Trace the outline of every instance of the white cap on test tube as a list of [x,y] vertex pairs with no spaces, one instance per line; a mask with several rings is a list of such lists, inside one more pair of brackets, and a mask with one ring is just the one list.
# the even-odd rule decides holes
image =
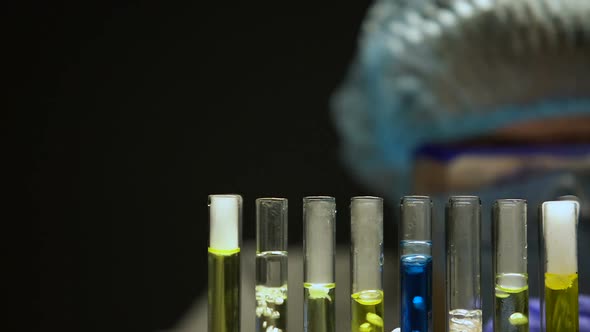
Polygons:
[[239,224],[241,211],[242,199],[241,195],[209,195],[210,226],[210,242],[209,246],[214,249],[221,250],[234,250],[239,248]]
[[549,201],[542,204],[542,208],[543,234],[545,242],[546,254],[546,272],[556,274],[573,274],[578,272],[577,263],[577,247],[576,230],[579,207],[579,203],[575,201]]

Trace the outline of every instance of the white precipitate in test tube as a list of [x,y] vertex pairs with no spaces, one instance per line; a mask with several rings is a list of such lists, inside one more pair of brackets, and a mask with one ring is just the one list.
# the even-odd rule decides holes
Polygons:
[[239,248],[239,213],[240,197],[236,195],[212,195],[210,201],[210,247],[219,250],[233,250]]

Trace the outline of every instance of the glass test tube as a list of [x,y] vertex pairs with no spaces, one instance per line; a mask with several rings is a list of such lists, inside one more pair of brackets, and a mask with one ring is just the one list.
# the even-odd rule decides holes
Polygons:
[[283,198],[258,198],[256,202],[256,225],[257,229],[256,246],[256,332],[283,332],[287,331],[287,298],[288,288],[287,284],[288,274],[287,248],[288,210],[288,200]]
[[351,310],[352,314],[351,327],[351,332],[384,332],[383,314],[384,310],[382,280],[383,254],[383,199],[378,197],[361,196],[351,198],[351,287],[352,291],[351,300]]
[[545,324],[547,332],[579,331],[577,249],[577,227],[579,203],[575,201],[551,201],[542,203],[542,225],[545,251]]
[[304,332],[335,332],[335,235],[336,207],[335,198],[326,196],[310,196],[303,199],[304,238],[303,236],[304,252]]
[[480,199],[475,196],[451,196],[446,207],[446,223],[445,227],[447,258],[446,266],[447,276],[447,303],[449,332],[482,332],[482,312],[480,288],[480,277],[481,273],[480,256],[481,228],[481,216]]
[[401,332],[427,332],[432,330],[432,250],[431,229],[432,201],[428,196],[407,196],[402,198],[400,206],[400,233],[401,238],[400,247],[400,291],[401,297],[400,314]]
[[242,199],[240,195],[209,195],[210,233],[208,252],[208,332],[238,332],[240,328],[240,254]]
[[525,200],[519,199],[502,199],[495,202],[492,210],[493,230],[493,262],[495,287],[494,332],[529,332],[528,289],[527,256],[527,204]]

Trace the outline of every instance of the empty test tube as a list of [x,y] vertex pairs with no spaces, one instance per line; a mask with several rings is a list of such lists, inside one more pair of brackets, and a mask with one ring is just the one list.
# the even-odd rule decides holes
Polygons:
[[482,332],[482,312],[480,286],[481,267],[480,262],[481,222],[480,198],[474,196],[451,196],[446,207],[446,220],[445,227],[447,258],[446,264],[447,278],[447,288],[448,332]]
[[579,331],[578,275],[577,254],[577,227],[579,208],[579,203],[575,201],[567,201],[552,201],[544,202],[541,207],[542,223],[542,231],[545,249],[545,327],[547,332]]
[[432,250],[431,231],[432,201],[428,196],[407,196],[402,198],[400,206],[400,216],[399,233],[401,238],[400,245],[400,291],[401,297],[400,314],[401,332],[427,332],[432,331]]
[[209,195],[210,233],[208,252],[208,332],[239,332],[240,326],[240,240],[242,205],[242,197],[238,195]]
[[383,315],[384,309],[382,279],[383,257],[383,198],[367,196],[360,196],[351,198],[351,287],[352,291],[351,300],[351,310],[352,314],[351,325],[351,332],[384,332],[384,327]]
[[283,332],[287,331],[287,323],[288,263],[287,259],[288,200],[283,198],[258,198],[256,202],[256,284],[255,288],[256,298],[256,332]]
[[493,263],[495,287],[494,332],[529,332],[528,294],[527,249],[527,204],[525,200],[519,199],[502,199],[495,202],[492,210],[493,256]]
[[336,205],[334,197],[322,196],[310,196],[303,199],[303,223],[304,231],[303,235],[304,253],[304,332],[335,332],[335,228]]

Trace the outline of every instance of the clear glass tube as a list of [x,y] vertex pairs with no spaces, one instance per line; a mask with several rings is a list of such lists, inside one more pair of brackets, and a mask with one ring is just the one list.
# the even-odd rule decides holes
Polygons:
[[304,231],[303,236],[304,264],[304,332],[335,332],[335,253],[336,207],[335,198],[326,196],[310,196],[303,199],[303,221]]
[[238,332],[240,328],[240,257],[242,197],[238,195],[209,195],[210,233],[208,252],[208,332]]
[[544,294],[545,304],[545,327],[547,332],[579,331],[578,277],[577,252],[577,227],[579,208],[579,202],[563,200],[544,202],[541,207],[543,240],[545,249],[545,290]]
[[256,309],[256,332],[263,332],[269,331],[278,332],[285,332],[287,328],[287,298],[288,288],[287,284],[288,274],[287,248],[288,240],[288,200],[283,198],[258,198],[256,202]]
[[384,332],[383,315],[384,310],[382,280],[383,256],[383,199],[378,197],[364,196],[351,198],[351,287],[352,291],[351,300],[351,310],[352,314],[351,327],[351,332]]
[[481,230],[481,207],[480,199],[475,196],[451,196],[446,207],[446,222],[445,227],[447,258],[446,266],[447,276],[447,306],[449,318],[448,322],[449,332],[482,332],[482,312],[480,286],[481,265],[480,260]]
[[427,196],[406,196],[401,199],[399,233],[401,238],[400,245],[400,291],[401,297],[400,314],[401,332],[425,332],[432,331],[432,256],[431,252],[432,244],[431,224],[432,208],[432,200]]
[[495,284],[494,331],[499,332],[529,332],[528,293],[527,252],[527,201],[520,199],[502,199],[495,202],[492,210],[493,252],[493,264]]

